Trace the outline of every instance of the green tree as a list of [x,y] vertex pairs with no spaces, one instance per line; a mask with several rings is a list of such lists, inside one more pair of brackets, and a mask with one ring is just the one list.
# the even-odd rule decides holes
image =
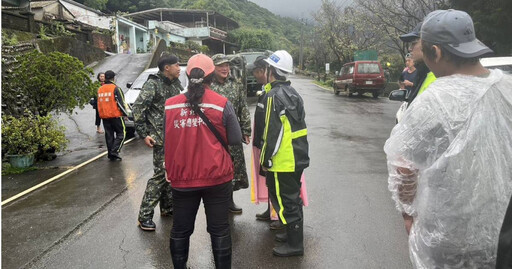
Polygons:
[[106,9],[112,12],[118,11],[127,12],[134,12],[151,9],[158,8],[169,7],[173,7],[172,1],[166,0],[140,0],[142,1],[136,0],[108,0],[106,5]]
[[351,7],[344,9],[331,0],[323,0],[321,8],[314,16],[318,24],[318,31],[320,38],[325,40],[325,41],[337,58],[338,62],[343,63],[353,60],[354,52],[358,50],[375,49],[381,42],[382,37],[381,32],[376,29],[374,24],[368,21],[368,12],[360,8],[355,8]]
[[484,43],[492,48],[498,56],[508,56],[512,54],[512,1],[508,0],[450,0],[453,8],[465,11],[470,14],[474,22],[477,37]]
[[266,49],[273,50],[275,46],[274,47],[273,37],[271,33],[267,30],[254,29],[250,28],[243,28],[230,32],[230,39],[235,42],[239,44],[242,50],[247,49],[260,49],[264,50]]
[[94,72],[89,68],[85,68],[83,63],[76,58],[64,53],[54,52],[48,54],[44,54],[35,50],[18,58],[20,66],[12,71],[11,75],[6,77],[2,81],[2,103],[11,105],[4,108],[4,112],[8,114],[15,114],[18,109],[14,106],[22,106],[28,109],[32,114],[36,115],[47,116],[51,111],[60,112],[67,112],[71,113],[76,106],[83,108],[88,102],[99,85],[93,83],[90,77]]
[[107,4],[110,1],[106,0],[86,0],[82,2],[84,3],[83,4],[94,9],[103,10],[105,9]]
[[400,35],[410,32],[428,13],[437,9],[448,8],[448,0],[410,0],[406,1],[400,0],[382,0],[378,1],[370,0],[355,0],[356,6],[367,12],[361,14],[361,18],[375,26],[371,31],[375,31],[382,34],[382,41],[378,48],[388,52],[392,51],[400,53],[404,57],[407,52],[407,46],[399,38]]

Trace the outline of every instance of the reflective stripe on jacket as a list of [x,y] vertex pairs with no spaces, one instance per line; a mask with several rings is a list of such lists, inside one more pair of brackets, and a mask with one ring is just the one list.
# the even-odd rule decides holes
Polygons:
[[116,85],[112,83],[108,83],[110,84],[105,84],[98,89],[98,98],[97,107],[100,117],[100,118],[104,119],[121,117],[123,114],[118,106],[115,96]]
[[[227,182],[233,179],[233,164],[230,155],[199,116],[191,110],[187,103],[187,97],[183,94],[167,99],[165,106],[165,137],[164,141],[165,151],[165,167],[167,174],[167,179],[174,188],[189,188],[213,186]],[[223,115],[228,99],[207,88],[204,93],[200,107],[206,116],[220,133],[223,139],[227,142],[226,128],[223,123]]]
[[265,106],[265,127],[263,135],[263,144],[261,156],[261,162],[262,166],[267,167],[269,171],[278,172],[291,172],[304,169],[309,166],[307,131],[305,120],[305,113],[302,99],[293,87],[290,86],[290,82],[276,81],[271,84],[272,88],[267,95],[267,102]]
[[431,72],[427,73],[427,75],[420,88],[418,94],[419,95],[424,92],[427,87],[433,82],[437,79],[436,78],[432,71]]

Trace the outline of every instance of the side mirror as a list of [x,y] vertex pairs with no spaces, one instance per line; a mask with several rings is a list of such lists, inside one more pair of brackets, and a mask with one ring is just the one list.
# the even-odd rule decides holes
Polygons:
[[128,88],[132,88],[131,87],[133,83],[134,82],[130,82],[126,84],[127,89]]
[[393,90],[389,95],[389,99],[395,101],[405,101],[406,99],[406,90]]
[[335,71],[335,75],[338,76],[339,75],[339,71]]

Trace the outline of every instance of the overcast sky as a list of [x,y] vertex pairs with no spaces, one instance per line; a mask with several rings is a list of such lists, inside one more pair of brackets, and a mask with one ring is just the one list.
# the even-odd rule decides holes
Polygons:
[[[255,3],[262,7],[263,7],[278,15],[288,17],[299,18],[303,17],[306,18],[311,19],[311,13],[318,11],[321,5],[321,0],[248,0]],[[354,0],[334,0],[339,4],[345,6],[352,3]]]

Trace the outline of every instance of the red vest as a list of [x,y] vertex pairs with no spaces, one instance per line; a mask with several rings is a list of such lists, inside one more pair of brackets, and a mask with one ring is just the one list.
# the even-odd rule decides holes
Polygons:
[[[182,94],[168,99],[165,104],[165,139],[164,143],[165,159],[165,167],[167,174],[167,179],[174,188],[187,188],[214,186],[233,180],[233,164],[229,154],[201,118],[188,107],[186,96]],[[223,123],[223,112],[228,100],[224,97],[206,88],[200,107],[204,113],[220,133],[223,138],[227,143],[226,129]]]
[[100,118],[104,119],[121,117],[122,113],[117,104],[114,93],[116,85],[111,83],[109,84],[105,84],[98,89],[98,101],[97,106]]

